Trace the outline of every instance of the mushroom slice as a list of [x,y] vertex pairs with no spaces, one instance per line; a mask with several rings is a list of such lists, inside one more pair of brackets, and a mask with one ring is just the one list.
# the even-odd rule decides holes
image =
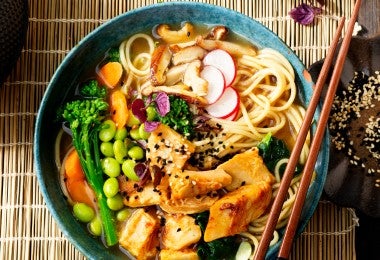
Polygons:
[[142,89],[142,93],[144,96],[148,96],[153,93],[161,92],[165,92],[165,93],[179,96],[188,102],[194,104],[198,106],[203,107],[207,106],[208,104],[207,100],[203,97],[198,96],[195,92],[191,91],[189,87],[185,85],[181,84],[177,84],[179,85],[167,86],[154,86],[150,85]]
[[151,83],[154,85],[160,85],[164,83],[166,79],[166,75],[165,74],[168,67],[171,61],[172,54],[171,53],[167,45],[161,45],[155,49],[152,55],[151,64]]
[[229,29],[227,27],[221,25],[213,27],[209,33],[206,37],[206,39],[217,40],[225,40],[229,32]]
[[187,22],[186,22],[181,29],[177,31],[173,30],[171,30],[170,26],[167,24],[162,24],[158,25],[156,31],[158,35],[162,38],[162,40],[168,43],[176,43],[188,41],[193,37],[194,33],[194,28],[192,24]]
[[173,54],[172,59],[172,61],[173,65],[177,65],[191,62],[195,60],[201,60],[206,54],[208,52],[204,49],[198,46],[190,46],[181,49],[177,52]]
[[188,86],[192,88],[193,92],[198,96],[202,97],[207,95],[208,91],[208,82],[204,79],[200,77],[200,72],[202,64],[200,60],[195,60],[189,64],[184,74],[184,76],[183,83]]
[[235,56],[239,56],[246,55],[255,56],[258,54],[257,53],[256,49],[250,46],[247,46],[234,43],[220,40],[215,40],[205,39],[200,36],[198,36],[196,40],[198,46],[199,46],[209,51],[216,49],[222,49]]
[[166,74],[166,80],[164,84],[170,86],[176,84],[181,81],[182,81],[184,73],[188,65],[189,64],[181,64],[179,65],[170,67]]

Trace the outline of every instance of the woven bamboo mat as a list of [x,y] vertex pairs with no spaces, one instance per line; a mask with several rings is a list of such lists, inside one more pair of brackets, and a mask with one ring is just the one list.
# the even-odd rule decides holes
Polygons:
[[[162,1],[134,0],[29,0],[30,9],[29,28],[25,45],[20,58],[12,73],[0,89],[0,185],[0,217],[1,221],[0,242],[0,259],[83,259],[82,254],[75,249],[59,230],[47,209],[40,193],[33,165],[33,129],[40,102],[52,75],[64,57],[77,42],[96,27],[117,15],[132,9]],[[287,15],[290,9],[302,2],[298,0],[257,0],[251,1],[209,0],[203,1],[233,9],[256,19],[279,35],[295,52],[307,66],[324,57],[337,25],[338,19],[342,16],[349,17],[355,0],[326,0],[326,10],[316,18],[316,23],[311,26],[299,26]],[[321,201],[307,228],[295,242],[292,253],[291,259],[355,259],[354,243],[356,219],[353,210],[338,207],[325,201]]]

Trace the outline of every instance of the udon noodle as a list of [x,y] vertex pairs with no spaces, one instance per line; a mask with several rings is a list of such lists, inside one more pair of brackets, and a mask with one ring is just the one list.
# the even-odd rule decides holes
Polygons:
[[[236,59],[237,70],[236,77],[232,85],[238,92],[240,96],[239,113],[237,119],[233,121],[215,118],[210,118],[209,123],[220,126],[221,131],[211,137],[205,135],[193,141],[196,146],[196,152],[200,152],[213,149],[214,155],[221,158],[255,146],[260,142],[268,132],[285,138],[289,147],[292,148],[296,136],[300,128],[305,113],[305,109],[296,102],[297,91],[293,68],[286,58],[278,52],[269,48],[257,50],[257,55],[243,54]],[[149,84],[149,78],[151,57],[158,40],[147,34],[139,33],[122,42],[119,49],[121,62],[128,75],[127,79],[122,86],[122,90],[127,93],[133,89],[138,93]],[[251,223],[247,232],[241,233],[256,249],[269,215],[264,215]],[[286,224],[299,184],[299,176],[294,178],[289,189],[288,198],[285,202],[276,228],[281,228]],[[273,197],[277,195],[280,181],[279,167],[288,161],[285,159],[278,162],[275,172],[276,182],[273,186]],[[299,161],[303,165],[309,152],[310,135],[304,146]],[[136,41],[140,44],[144,44],[149,47],[138,54],[134,54],[133,46]],[[279,236],[276,231],[271,245],[278,241]],[[181,45],[193,45],[194,39]],[[255,252],[253,251],[252,258]]]

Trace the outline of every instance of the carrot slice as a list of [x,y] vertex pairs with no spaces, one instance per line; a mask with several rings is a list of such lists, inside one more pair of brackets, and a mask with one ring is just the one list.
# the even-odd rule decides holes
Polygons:
[[85,175],[81,166],[78,153],[77,152],[74,148],[70,153],[65,160],[64,164],[66,177],[71,180],[81,180],[85,179]]
[[105,84],[108,88],[113,88],[118,85],[121,80],[123,73],[123,68],[120,62],[108,62],[99,69],[98,74],[101,82]]
[[111,93],[110,98],[111,117],[114,122],[119,129],[125,126],[127,122],[129,115],[126,98],[124,94],[121,90],[116,90]]
[[82,202],[87,204],[95,209],[96,205],[95,201],[95,194],[87,182],[86,178],[80,163],[79,157],[77,152],[74,148],[67,157],[64,163],[65,175],[66,179],[65,182],[67,191],[74,202]]

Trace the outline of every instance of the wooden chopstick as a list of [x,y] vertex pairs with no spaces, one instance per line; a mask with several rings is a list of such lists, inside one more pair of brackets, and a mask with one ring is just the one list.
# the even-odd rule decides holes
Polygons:
[[[285,170],[278,193],[275,198],[261,239],[254,259],[259,260],[264,259],[274,231],[293,176],[303,146],[314,116],[327,75],[332,63],[336,48],[344,23],[344,17],[340,21],[337,32],[331,45],[315,87],[314,92],[307,110],[294,147]],[[288,227],[286,231],[287,235],[283,239],[282,251],[279,255],[279,259],[287,259],[298,223],[300,215],[310,182],[325,130],[334,97],[350,42],[353,30],[358,14],[360,8],[361,0],[357,0],[346,35],[343,41],[335,67],[327,95],[321,114],[308,159],[305,166],[299,190],[297,193],[298,202],[294,205],[291,216],[293,216],[291,220],[289,219]]]
[[305,164],[302,177],[300,183],[300,185],[287,226],[280,249],[278,256],[278,259],[288,259],[291,250],[293,239],[297,229],[303,206],[311,180],[318,155],[328,121],[331,109],[344,64],[345,60],[350,44],[356,19],[357,19],[361,3],[361,0],[357,0],[344,38],[342,42],[330,82],[324,102],[310,150],[310,154]]

